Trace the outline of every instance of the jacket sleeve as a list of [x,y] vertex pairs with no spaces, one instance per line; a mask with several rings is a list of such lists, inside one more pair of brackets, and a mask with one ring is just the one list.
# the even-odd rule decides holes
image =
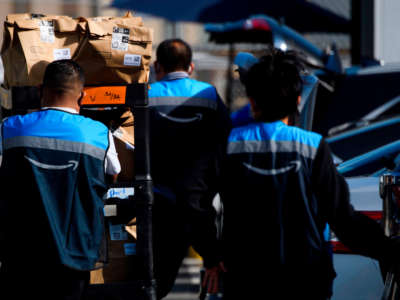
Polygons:
[[339,174],[333,162],[331,152],[326,142],[322,140],[318,148],[313,167],[312,180],[313,188],[319,202],[319,206],[324,217],[330,225],[334,232],[343,243],[356,253],[378,259],[382,258],[389,254],[390,248],[390,239],[384,235],[383,231],[378,223],[356,211],[350,203],[350,198],[348,186],[343,176]]
[[216,265],[220,260],[220,254],[218,236],[218,230],[219,224],[216,211],[213,205],[213,201],[216,195],[221,192],[221,165],[226,153],[226,147],[228,138],[231,128],[231,120],[227,108],[218,95],[217,98],[217,107],[214,127],[215,131],[210,134],[210,139],[204,142],[209,143],[210,147],[205,147],[208,149],[195,162],[198,166],[192,169],[198,170],[201,173],[194,176],[188,174],[187,180],[196,180],[192,183],[184,184],[184,186],[188,186],[192,189],[189,194],[187,222],[191,227],[191,242],[193,247],[203,258],[205,267]]
[[3,149],[3,123],[0,123],[0,166],[2,165]]

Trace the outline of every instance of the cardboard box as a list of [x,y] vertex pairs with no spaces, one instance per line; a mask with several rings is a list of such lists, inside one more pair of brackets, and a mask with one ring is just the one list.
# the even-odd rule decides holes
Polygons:
[[73,59],[84,68],[87,85],[122,84],[139,83],[144,83],[148,82],[150,69],[150,63],[152,51],[153,30],[149,28],[144,27],[141,18],[129,17],[107,19],[101,18],[87,19],[84,29],[81,22],[80,24],[82,36],[83,36],[79,50]]
[[10,89],[6,89],[4,86],[0,86],[0,101],[1,107],[6,108],[4,109],[11,110],[12,108],[12,94]]
[[106,228],[106,232],[108,247],[108,262],[104,268],[92,271],[90,281],[91,284],[99,284],[130,281],[136,279],[138,267],[138,263],[136,253],[136,218],[134,218],[127,225],[111,222],[113,221],[108,222],[108,227]]
[[10,55],[5,57],[12,61],[5,64],[12,64],[11,68],[7,70],[7,81],[9,86],[36,86],[42,83],[44,72],[47,64],[55,60],[72,58],[78,48],[80,35],[78,29],[78,21],[66,16],[53,16],[49,17],[45,17],[29,19],[19,19],[15,20],[13,28],[14,28],[12,43],[9,49]]
[[113,133],[116,149],[121,165],[121,171],[117,178],[118,182],[132,182],[135,176],[134,169],[134,144],[135,146],[134,137],[134,117],[131,111],[126,111],[121,115],[122,123]]
[[109,128],[117,128],[113,132],[114,142],[121,166],[121,171],[118,176],[117,182],[124,183],[131,183],[135,179],[134,166],[135,161],[134,160],[134,117],[132,113],[129,109],[123,111],[117,110],[101,110],[97,109],[82,109],[80,113],[85,116],[101,122]]
[[121,171],[118,175],[117,180],[117,182],[131,182],[133,181],[135,176],[134,169],[134,150],[128,145],[124,142],[118,139],[119,138],[114,138],[114,140],[116,148],[121,165]]

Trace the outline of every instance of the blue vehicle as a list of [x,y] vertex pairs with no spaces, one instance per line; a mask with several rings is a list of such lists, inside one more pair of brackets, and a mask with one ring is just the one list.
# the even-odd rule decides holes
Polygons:
[[[398,140],[365,153],[339,164],[338,171],[345,177],[349,187],[351,203],[356,210],[364,214],[378,222],[382,222],[382,214],[383,206],[379,188],[380,176],[389,172],[400,172],[400,140]],[[353,253],[347,248],[331,232],[331,241],[333,249],[333,258],[335,269],[338,275],[334,282],[332,300],[376,299],[380,299],[384,291],[384,281],[382,277],[379,264],[376,260]]]
[[396,141],[383,146],[363,154],[357,156],[342,163],[338,167],[338,171],[346,177],[354,177],[367,176],[378,177],[384,173],[390,171],[397,171],[400,167],[400,139]]
[[372,122],[365,122],[364,124],[360,124],[356,127],[352,129],[348,129],[340,133],[327,137],[326,140],[329,144],[333,153],[343,161],[347,160],[395,141],[400,140],[400,115],[389,118]]
[[[331,232],[331,242],[333,253],[333,263],[337,276],[333,283],[333,295],[331,300],[372,300],[381,299],[384,288],[384,282],[378,261],[352,252],[337,239],[333,232]],[[379,177],[354,177],[350,178],[346,178],[350,192],[350,201],[355,210],[365,215],[378,222],[381,222],[382,216],[382,201],[379,195]]]
[[[400,64],[395,66],[383,66],[378,64],[369,67],[355,66],[347,69],[343,68],[335,47],[327,51],[319,49],[295,31],[267,16],[261,15],[244,20],[221,24],[208,24],[204,29],[210,33],[210,39],[218,43],[232,43],[249,42],[270,44],[282,50],[289,49],[291,44],[308,53],[314,59],[305,61],[312,74],[317,78],[318,86],[314,103],[308,107],[312,113],[307,115],[308,125],[302,128],[310,129],[323,135],[329,143],[336,157],[338,171],[344,175],[349,186],[351,203],[356,210],[379,222],[382,218],[382,202],[379,192],[379,175],[391,170],[400,170],[400,85]],[[378,261],[353,253],[337,240],[332,231],[331,241],[333,250],[333,259],[337,276],[334,282],[332,300],[371,300],[380,299],[384,290],[384,283]],[[251,121],[248,106],[241,110],[233,113],[233,118],[240,121],[247,119]]]
[[304,61],[310,70],[318,79],[319,86],[313,111],[312,130],[326,136],[332,135],[331,129],[346,124],[346,129],[358,127],[365,123],[357,122],[368,116],[368,123],[400,115],[400,100],[394,101],[400,94],[400,87],[398,83],[400,79],[400,64],[383,66],[378,62],[373,66],[354,66],[344,69],[337,51],[333,45],[330,49],[322,49],[318,48],[296,31],[266,15],[257,15],[247,19],[219,24],[206,24],[205,29],[210,35],[210,40],[219,43],[265,43],[284,50],[291,48],[297,48],[307,54]]

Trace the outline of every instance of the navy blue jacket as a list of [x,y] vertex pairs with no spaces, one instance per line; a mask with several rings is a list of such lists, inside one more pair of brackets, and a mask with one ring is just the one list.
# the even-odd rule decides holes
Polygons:
[[[216,230],[214,222],[215,212],[212,206],[212,201],[219,189],[219,180],[221,157],[224,153],[228,136],[231,128],[231,123],[229,115],[214,86],[207,83],[189,78],[186,72],[174,72],[167,75],[163,80],[153,83],[149,91],[149,105],[151,109],[151,172],[155,187],[156,207],[167,206],[174,211],[180,211],[179,216],[173,217],[187,235],[182,236],[182,240],[186,240],[204,257],[210,258],[216,254],[215,249],[211,246],[210,237],[215,236]],[[161,196],[163,200],[159,200]]]
[[[329,251],[324,238],[325,226],[327,222],[341,241],[358,253],[380,259],[387,250],[388,242],[379,225],[370,219],[355,212],[349,201],[348,187],[343,177],[338,174],[332,160],[329,148],[320,135],[287,125],[280,121],[269,123],[256,122],[246,126],[233,129],[229,138],[227,149],[228,158],[224,170],[225,187],[223,194],[224,211],[223,244],[226,267],[233,277],[239,278],[243,287],[248,286],[243,274],[254,274],[258,271],[264,270],[273,276],[265,282],[257,285],[253,276],[252,288],[257,287],[283,296],[293,292],[298,296],[311,296],[315,291],[316,299],[328,298],[330,292],[330,286],[335,275]],[[234,285],[234,292],[238,290],[238,285]]]
[[5,261],[18,259],[31,262],[43,259],[45,263],[59,263],[78,270],[88,270],[93,269],[100,256],[100,250],[104,234],[102,196],[105,190],[104,160],[109,143],[108,138],[108,129],[101,123],[79,115],[53,109],[49,109],[20,116],[14,116],[5,120],[2,125],[3,160],[1,167],[1,223],[5,241],[3,253]]

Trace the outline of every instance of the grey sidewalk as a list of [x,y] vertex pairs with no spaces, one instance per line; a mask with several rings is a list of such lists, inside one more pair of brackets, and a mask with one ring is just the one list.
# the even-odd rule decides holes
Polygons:
[[200,291],[200,271],[202,266],[202,262],[200,259],[192,258],[185,258],[177,276],[174,288],[169,295],[163,299],[168,300],[198,300]]

